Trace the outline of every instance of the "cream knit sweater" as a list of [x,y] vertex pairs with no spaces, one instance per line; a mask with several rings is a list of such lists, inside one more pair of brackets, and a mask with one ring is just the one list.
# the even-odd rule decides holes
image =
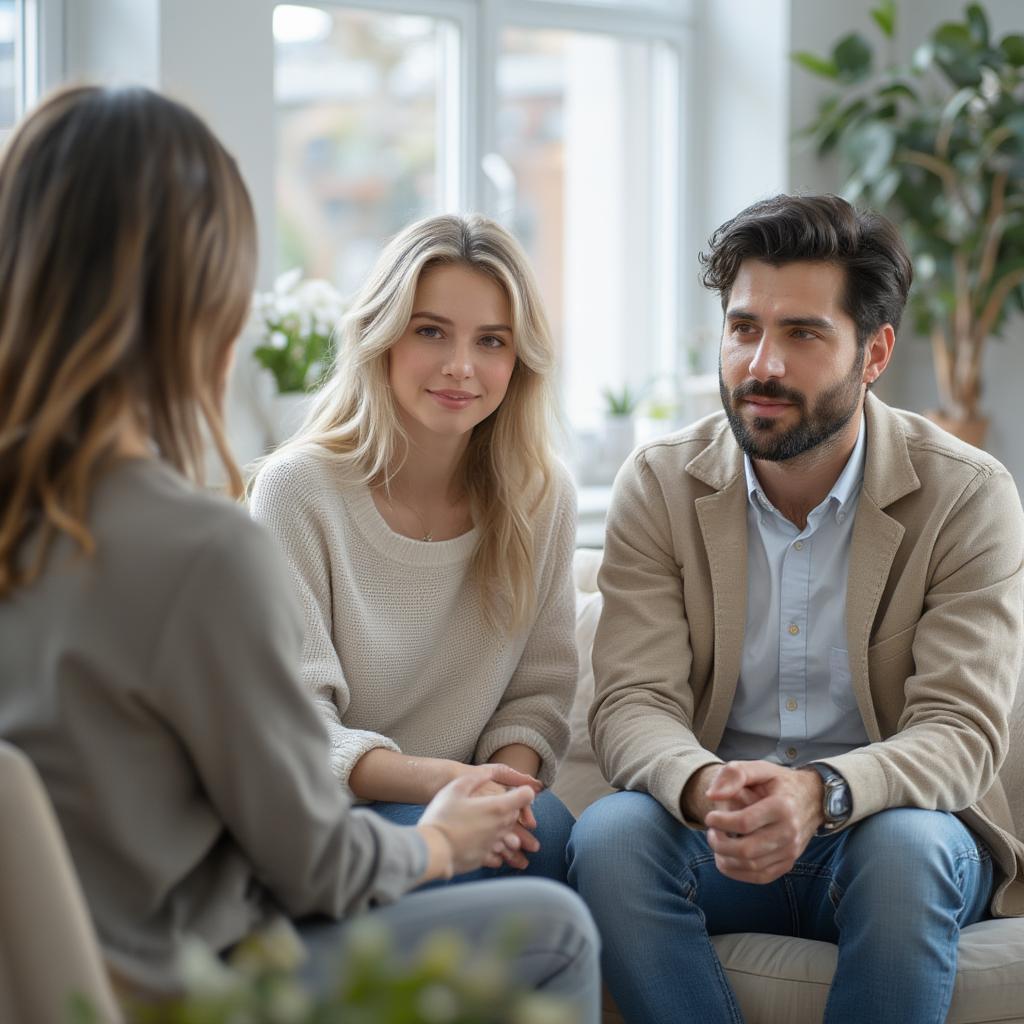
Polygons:
[[557,474],[553,500],[534,517],[538,590],[537,612],[530,626],[511,638],[487,626],[477,588],[468,578],[469,562],[478,538],[477,529],[447,542],[422,542],[393,533],[377,510],[368,486],[348,480],[341,468],[313,447],[270,459],[257,476],[250,502],[252,516],[266,525],[283,546],[303,607],[306,629],[301,672],[326,722],[330,736],[332,768],[344,782],[361,756],[377,746],[410,754],[481,763],[506,744],[521,743],[537,752],[542,762],[538,777],[549,785],[568,742],[568,716],[577,676],[572,569],[575,525],[575,491],[565,472]]

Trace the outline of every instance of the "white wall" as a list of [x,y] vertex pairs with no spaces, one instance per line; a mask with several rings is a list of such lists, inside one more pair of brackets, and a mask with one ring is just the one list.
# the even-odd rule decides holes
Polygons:
[[688,151],[687,172],[690,189],[684,268],[693,289],[684,299],[684,309],[692,312],[691,327],[721,330],[721,308],[717,298],[706,293],[697,282],[698,267],[696,257],[715,228],[752,202],[786,190],[788,183],[788,142],[790,122],[788,50],[790,29],[789,0],[706,0],[696,8],[698,36],[689,88],[692,129]]

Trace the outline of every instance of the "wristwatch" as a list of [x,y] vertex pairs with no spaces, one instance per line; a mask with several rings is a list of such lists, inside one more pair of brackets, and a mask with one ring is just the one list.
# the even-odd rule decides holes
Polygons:
[[815,834],[820,837],[828,835],[836,831],[846,824],[852,812],[852,799],[848,785],[844,777],[825,763],[813,762],[802,767],[816,771],[823,780],[824,790],[822,806],[825,821]]

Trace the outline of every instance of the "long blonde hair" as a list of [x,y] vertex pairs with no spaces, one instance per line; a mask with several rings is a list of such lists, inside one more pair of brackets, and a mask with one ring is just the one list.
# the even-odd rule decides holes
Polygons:
[[[0,161],[0,599],[37,576],[58,533],[69,534],[87,555],[96,547],[87,525],[88,502],[96,476],[114,455],[125,423],[134,419],[147,429],[161,456],[191,480],[202,483],[205,429],[224,464],[232,493],[241,495],[242,481],[227,444],[219,405],[233,342],[247,317],[256,263],[255,224],[250,199],[234,162],[198,117],[179,104],[142,88],[112,90],[83,86],[63,90],[43,102],[14,132]],[[39,530],[40,542],[28,566],[20,556],[25,541]]]
[[398,416],[388,381],[388,351],[408,326],[420,274],[438,265],[459,264],[484,273],[499,284],[509,299],[517,359],[504,400],[493,414],[474,428],[457,473],[468,496],[480,538],[472,557],[470,574],[480,589],[486,616],[493,626],[512,630],[527,623],[537,604],[533,513],[551,497],[554,456],[550,440],[557,423],[553,390],[555,350],[535,278],[523,249],[503,227],[482,216],[443,215],[424,219],[406,228],[385,247],[372,273],[341,323],[335,369],[320,391],[302,429],[279,452],[315,444],[364,483],[387,483],[408,456],[409,441]]

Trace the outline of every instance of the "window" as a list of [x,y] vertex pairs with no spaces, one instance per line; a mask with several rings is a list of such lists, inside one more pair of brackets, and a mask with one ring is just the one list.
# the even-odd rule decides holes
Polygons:
[[57,0],[0,0],[0,143],[5,138],[22,114],[37,101],[42,90],[56,85],[63,77],[63,5]]
[[412,221],[457,203],[456,196],[446,196],[444,158],[458,143],[446,135],[444,117],[454,33],[453,25],[439,18],[340,7],[323,9],[283,4],[275,9],[277,136],[278,254],[280,269],[301,265],[308,274],[333,280],[346,294],[358,287],[375,260],[384,240]]
[[562,394],[570,422],[579,432],[596,428],[603,414],[603,389],[643,389],[676,375],[680,332],[681,155],[685,135],[682,68],[689,39],[688,4],[681,0],[341,0],[276,6],[274,15],[277,128],[277,269],[301,266],[308,273],[330,278],[347,294],[359,285],[388,237],[417,217],[447,210],[481,210],[512,229],[532,257],[562,354]]
[[8,131],[14,124],[19,113],[19,75],[20,48],[17,44],[20,34],[20,5],[13,0],[0,0],[0,133]]

